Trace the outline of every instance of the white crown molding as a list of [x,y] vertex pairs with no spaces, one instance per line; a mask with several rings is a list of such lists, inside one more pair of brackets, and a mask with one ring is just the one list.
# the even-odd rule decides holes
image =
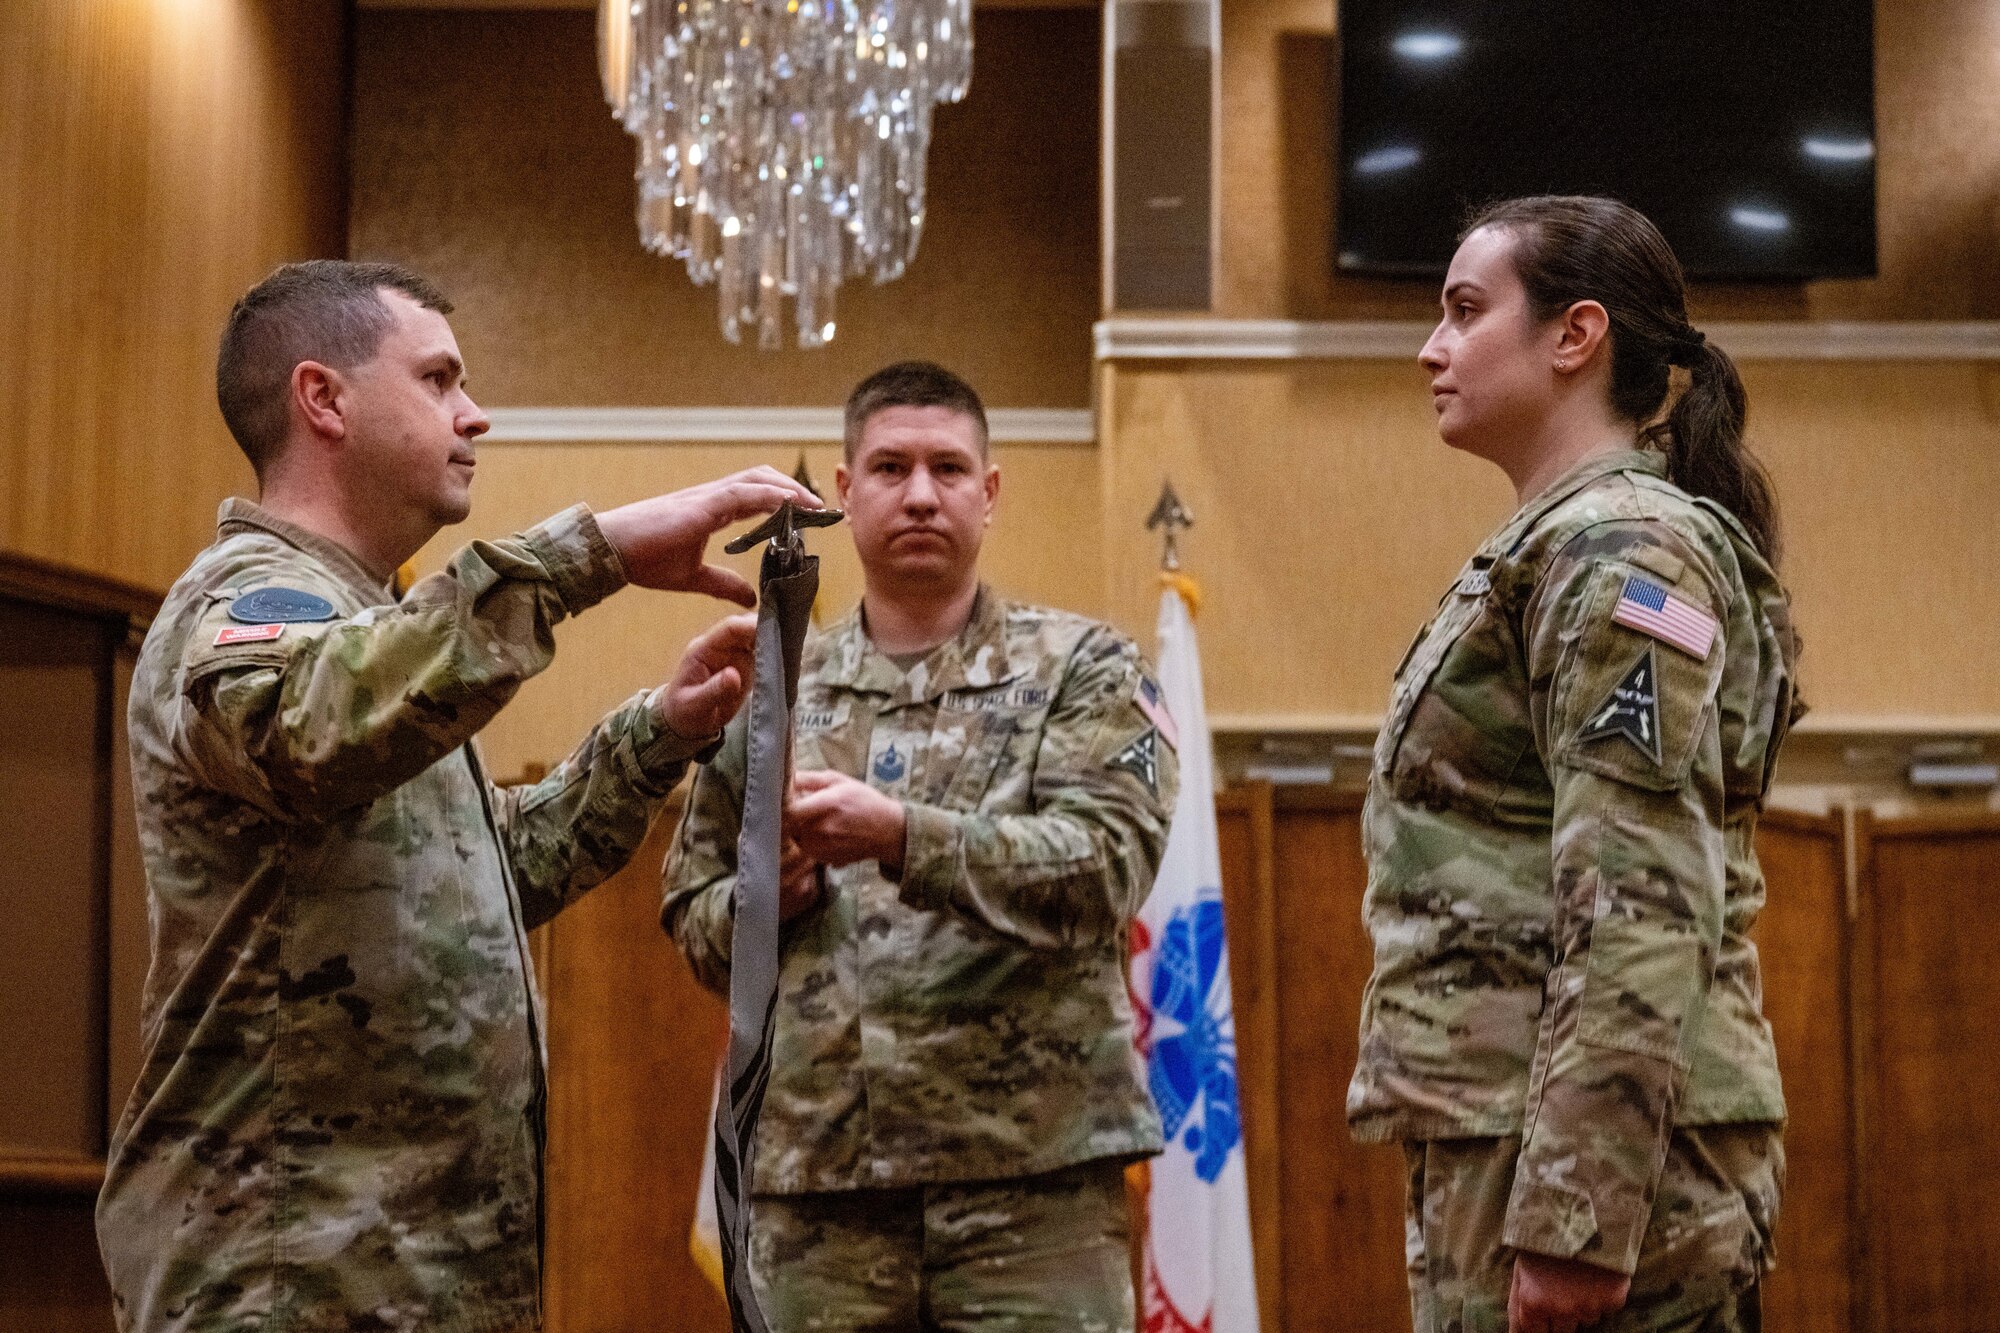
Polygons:
[[[1205,360],[1414,359],[1433,327],[1420,321],[1297,321],[1188,318],[1172,319],[1111,316],[1093,326],[1095,349],[1098,360]],[[1766,322],[1717,322],[1703,326],[1709,337],[1739,360],[1928,361],[2000,361],[2000,321],[1945,322]]]
[[[529,407],[489,408],[492,428],[483,440],[495,443],[831,443],[841,441],[843,416],[841,408],[635,407]],[[1094,418],[1089,409],[1003,408],[988,410],[989,437],[994,444],[1094,444],[1096,437]]]

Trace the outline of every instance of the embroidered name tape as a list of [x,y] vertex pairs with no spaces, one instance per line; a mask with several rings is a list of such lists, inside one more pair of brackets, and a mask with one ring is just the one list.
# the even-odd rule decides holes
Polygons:
[[1674,595],[1659,585],[1637,575],[1627,579],[1613,614],[1614,621],[1663,641],[1703,662],[1709,657],[1720,623],[1704,610]]
[[219,630],[214,640],[214,646],[224,646],[233,644],[277,640],[284,632],[287,626],[281,622],[270,624],[228,626]]
[[942,707],[948,710],[982,712],[1008,709],[1041,707],[1049,701],[1049,690],[1044,687],[1018,687],[1013,689],[952,691],[943,696]]

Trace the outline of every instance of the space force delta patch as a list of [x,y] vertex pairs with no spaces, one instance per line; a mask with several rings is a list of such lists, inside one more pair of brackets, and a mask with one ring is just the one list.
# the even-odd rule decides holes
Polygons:
[[1658,765],[1662,759],[1655,651],[1649,646],[1640,658],[1590,715],[1577,739],[1581,743],[1608,738],[1623,737]]
[[1156,797],[1159,792],[1158,778],[1159,770],[1158,744],[1161,737],[1156,729],[1149,727],[1106,762],[1110,768],[1127,772],[1137,778]]

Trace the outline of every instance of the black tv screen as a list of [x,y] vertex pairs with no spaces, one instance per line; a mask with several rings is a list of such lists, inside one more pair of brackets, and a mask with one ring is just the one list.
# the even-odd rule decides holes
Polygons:
[[1591,193],[1617,197],[1647,213],[1661,228],[1692,278],[1789,280],[1873,275],[1876,262],[1872,20],[1868,0],[1339,0],[1338,263],[1345,272],[1394,276],[1442,274],[1468,207],[1496,198],[1540,193]]

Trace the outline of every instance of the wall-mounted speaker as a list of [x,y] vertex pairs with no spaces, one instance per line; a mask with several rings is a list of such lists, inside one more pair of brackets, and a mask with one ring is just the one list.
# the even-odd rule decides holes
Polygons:
[[1219,97],[1219,0],[1107,0],[1105,29],[1105,298],[1107,311],[1210,309],[1217,247],[1215,167]]

